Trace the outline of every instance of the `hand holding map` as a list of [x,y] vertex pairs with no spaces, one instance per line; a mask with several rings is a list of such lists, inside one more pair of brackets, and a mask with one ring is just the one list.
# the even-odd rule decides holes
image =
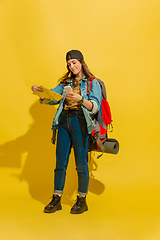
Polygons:
[[57,93],[42,86],[39,87],[44,91],[39,92],[41,91],[38,91],[32,93],[40,97],[41,98],[45,98],[50,99],[56,101],[58,101],[62,99],[63,97],[63,96]]

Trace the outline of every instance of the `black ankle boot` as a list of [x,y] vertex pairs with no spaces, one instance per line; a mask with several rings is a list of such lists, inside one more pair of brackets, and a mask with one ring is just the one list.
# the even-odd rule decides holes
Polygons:
[[54,194],[50,203],[44,208],[44,212],[47,213],[53,213],[58,210],[61,210],[62,209],[61,202],[61,197],[55,194]]
[[71,209],[70,213],[73,214],[80,214],[88,210],[88,207],[86,203],[86,197],[81,197],[77,196],[77,200],[73,207]]

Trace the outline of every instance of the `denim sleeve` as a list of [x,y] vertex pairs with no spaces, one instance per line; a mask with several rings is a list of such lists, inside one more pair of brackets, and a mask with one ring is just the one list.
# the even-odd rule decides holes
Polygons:
[[92,102],[93,104],[93,106],[92,111],[89,111],[90,114],[94,114],[95,113],[100,109],[100,106],[102,98],[101,89],[100,85],[96,79],[94,79],[92,83],[92,84],[88,100]]
[[[43,104],[54,105],[59,104],[60,101],[56,101],[49,99],[43,99],[45,100],[40,99],[40,103]],[[63,90],[63,85],[61,84],[59,84],[54,88],[49,89],[59,94],[62,94]]]

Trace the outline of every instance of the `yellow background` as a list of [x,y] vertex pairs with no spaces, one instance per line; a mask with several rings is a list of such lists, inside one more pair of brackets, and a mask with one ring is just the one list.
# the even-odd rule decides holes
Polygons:
[[[159,149],[160,137],[160,100],[159,93],[160,81],[159,76],[160,54],[160,0],[154,0],[67,0],[0,0],[0,72],[1,80],[0,95],[1,99],[0,110],[0,221],[1,228],[0,238],[7,240],[14,239],[18,240],[39,239],[79,239],[138,240],[160,240],[160,153]],[[68,214],[76,196],[77,180],[73,153],[70,159],[64,195],[62,199],[63,210],[50,215],[43,213],[43,209],[52,194],[53,176],[53,171],[55,164],[55,147],[50,142],[50,127],[57,107],[43,106],[39,104],[36,96],[32,95],[30,87],[34,84],[42,85],[48,88],[55,87],[59,78],[66,72],[65,53],[73,48],[81,50],[90,69],[96,76],[105,82],[114,122],[114,131],[108,136],[118,140],[120,144],[120,152],[116,155],[104,154],[98,161],[93,153],[90,163],[90,180],[89,193],[87,199],[89,211],[79,216]]]

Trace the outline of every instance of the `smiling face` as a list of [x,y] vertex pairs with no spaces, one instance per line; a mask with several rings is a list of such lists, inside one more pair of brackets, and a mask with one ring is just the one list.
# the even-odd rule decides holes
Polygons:
[[67,64],[71,72],[75,75],[76,75],[77,78],[82,78],[83,77],[83,73],[82,64],[76,59],[69,59],[67,62]]

